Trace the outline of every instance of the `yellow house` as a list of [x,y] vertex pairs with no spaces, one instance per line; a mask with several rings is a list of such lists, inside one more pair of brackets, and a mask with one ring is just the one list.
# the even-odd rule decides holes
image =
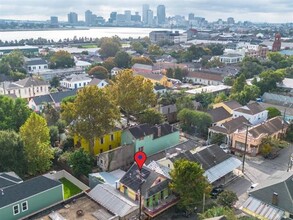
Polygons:
[[[101,138],[96,138],[95,143],[94,150],[94,154],[96,155],[103,152],[119,147],[121,144],[121,136],[122,130],[118,129],[120,128],[115,128],[113,132],[110,133],[105,135]],[[90,152],[89,145],[88,141],[87,141],[83,138],[77,135],[75,135],[74,138],[74,145],[80,145],[85,151]]]
[[151,81],[154,85],[157,84],[157,83],[162,85],[166,87],[172,87],[173,85],[172,81],[170,80],[164,75],[152,73],[144,73],[140,72],[142,73],[135,73],[135,75],[139,75],[145,78],[146,79]]
[[238,109],[236,108],[244,107],[236,101],[232,100],[230,101],[228,101],[214,104],[213,106],[214,110],[216,108],[222,107],[228,112],[231,114],[233,114],[233,110]]

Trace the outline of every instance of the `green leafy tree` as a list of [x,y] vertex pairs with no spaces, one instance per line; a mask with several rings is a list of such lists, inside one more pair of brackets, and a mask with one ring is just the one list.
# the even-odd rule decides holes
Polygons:
[[93,161],[94,161],[92,156],[86,152],[81,148],[77,150],[70,154],[69,159],[69,163],[72,167],[74,175],[78,176],[83,175],[88,176],[88,174],[92,172],[93,165],[94,165]]
[[218,197],[217,202],[218,204],[225,207],[232,208],[238,200],[238,198],[235,192],[227,190],[225,190],[225,191],[221,193]]
[[148,48],[149,55],[150,54],[155,56],[159,56],[163,54],[163,51],[160,47],[160,46],[153,44],[151,44]]
[[55,147],[55,144],[58,140],[59,142],[59,131],[57,126],[50,126],[49,129],[50,140],[51,146]]
[[188,96],[184,96],[177,98],[176,103],[177,112],[179,112],[183,109],[185,108],[188,109],[194,110],[195,108],[194,103],[193,105],[193,100]]
[[28,108],[27,103],[25,100],[19,98],[15,99],[15,100],[9,97],[5,96],[0,96],[0,130],[13,130],[18,131],[19,129],[25,122],[30,115],[32,111]]
[[99,53],[103,58],[114,57],[118,51],[119,51],[121,46],[120,45],[120,44],[115,41],[109,40],[105,40],[107,41],[102,42],[99,50]]
[[138,115],[138,121],[140,124],[147,123],[151,125],[161,124],[164,120],[164,116],[161,113],[154,109],[148,109]]
[[2,58],[0,62],[0,63],[4,63],[6,67],[4,68],[7,68],[7,64],[9,64],[9,66],[12,71],[13,72],[17,72],[26,73],[26,70],[24,68],[24,64],[25,62],[23,53],[19,50],[15,50],[10,53]]
[[209,105],[213,103],[214,96],[212,95],[214,94],[204,92],[203,93],[199,93],[194,96],[194,97],[196,101],[201,103],[202,108],[206,109]]
[[260,90],[257,86],[253,85],[245,85],[243,90],[241,92],[233,93],[230,95],[230,99],[238,101],[240,104],[245,105],[251,100],[255,100],[261,94]]
[[174,78],[174,70],[172,68],[168,68],[166,71],[166,76],[169,78]]
[[174,78],[179,80],[182,81],[183,77],[182,69],[178,67],[176,67],[174,73]]
[[74,60],[69,52],[62,50],[61,50],[54,53],[53,54],[50,58],[50,62],[49,66],[54,69],[57,68],[69,68],[75,66],[75,64]]
[[281,113],[277,108],[273,107],[269,107],[265,109],[268,110],[268,117],[269,119],[277,116],[281,116]]
[[257,58],[249,57],[245,57],[241,63],[240,65],[241,67],[239,71],[240,74],[244,74],[246,78],[250,78],[254,76],[258,75],[266,69],[264,67]]
[[226,136],[224,134],[218,133],[213,133],[211,137],[211,144],[217,144],[219,145],[223,143],[225,139]]
[[134,76],[132,70],[124,70],[117,74],[114,81],[112,81],[110,86],[108,86],[109,92],[111,94],[112,98],[123,112],[125,112],[127,119],[127,123],[129,126],[129,116],[132,114],[136,115],[142,112],[151,105],[155,104],[156,100],[156,96],[153,91],[153,84],[148,80],[146,80],[142,77],[138,76]]
[[43,117],[46,119],[48,126],[51,126],[56,124],[60,117],[60,115],[59,111],[56,110],[52,105],[53,104],[47,103],[44,106],[44,107],[42,111]]
[[127,52],[123,51],[118,51],[120,52],[117,52],[115,56],[114,61],[117,65],[117,67],[122,68],[129,68],[131,63],[131,57]]
[[80,90],[79,91],[76,98],[74,102],[69,102],[60,106],[63,108],[62,114],[61,112],[62,119],[69,120],[70,119],[74,121],[71,126],[72,131],[83,138],[88,141],[91,154],[94,154],[95,139],[101,137],[113,129],[115,125],[115,121],[119,120],[120,116],[118,108],[114,103],[110,97],[109,93],[95,86],[87,86]]
[[191,161],[181,159],[174,162],[174,169],[170,170],[170,175],[172,180],[170,184],[170,188],[176,193],[180,196],[179,207],[188,210],[193,210],[193,208],[202,202],[204,194],[209,196],[210,189],[210,185],[204,175],[204,171],[199,164]]
[[10,74],[12,70],[9,63],[6,61],[0,61],[0,74],[9,75],[10,75]]
[[253,84],[259,87],[262,95],[265,92],[271,91],[277,88],[277,83],[278,83],[282,82],[286,74],[284,69],[280,69],[275,71],[270,70],[263,72],[259,75],[260,80],[258,81],[254,81]]
[[113,68],[117,65],[114,60],[114,57],[108,57],[102,64],[102,66],[106,68],[108,70],[109,74]]
[[232,210],[227,207],[219,206],[212,207],[214,208],[209,209],[203,213],[199,215],[200,220],[222,216],[225,216],[227,220],[237,220],[237,218]]
[[18,134],[14,131],[8,130],[10,131],[0,131],[0,167],[1,172],[8,172],[13,171],[17,173],[19,175],[23,175],[26,171],[26,167],[25,158],[24,154],[23,143],[21,139]]
[[21,126],[20,131],[20,136],[23,141],[24,145],[24,152],[28,168],[28,173],[32,175],[45,172],[51,167],[53,156],[53,151],[50,145],[50,140],[49,129],[47,126],[46,120],[42,117],[36,114],[37,113],[32,113],[25,123]]
[[229,76],[227,77],[225,77],[224,80],[224,85],[231,86],[234,84],[234,78]]
[[88,71],[88,74],[97,78],[102,79],[107,79],[108,77],[108,71],[105,67],[101,66],[96,66],[92,68]]
[[159,104],[164,106],[174,104],[176,103],[177,97],[178,99],[180,94],[178,93],[173,93],[169,91],[165,92],[167,93],[162,94],[159,100]]
[[225,49],[223,44],[211,44],[206,47],[209,49],[210,49],[211,53],[212,56],[216,56],[223,55],[224,51],[224,49]]
[[59,119],[56,124],[56,125],[58,128],[58,132],[61,134],[65,132],[66,125],[66,121],[61,119]]
[[213,103],[216,103],[214,104],[219,103],[220,103],[228,100],[228,96],[223,92],[220,92],[214,99]]
[[58,77],[56,76],[55,76],[51,79],[50,84],[50,86],[56,88],[58,88],[60,85],[60,81]]
[[132,49],[138,53],[141,54],[145,53],[144,52],[144,45],[143,47],[142,43],[136,41],[136,42],[131,43]]
[[244,88],[244,87],[246,84],[246,79],[244,74],[240,74],[242,75],[238,76],[234,82],[234,83],[231,89],[231,93],[237,93],[241,92]]

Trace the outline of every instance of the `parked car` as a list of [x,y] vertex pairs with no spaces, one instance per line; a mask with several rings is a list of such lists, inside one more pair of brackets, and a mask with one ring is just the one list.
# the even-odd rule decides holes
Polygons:
[[224,191],[223,186],[219,185],[221,186],[215,187],[213,188],[210,194],[210,195],[212,199],[216,199],[220,193],[222,193]]

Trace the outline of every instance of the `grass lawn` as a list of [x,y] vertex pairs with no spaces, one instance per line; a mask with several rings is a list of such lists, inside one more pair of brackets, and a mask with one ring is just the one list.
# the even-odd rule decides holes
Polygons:
[[97,45],[95,44],[88,44],[86,45],[82,45],[81,48],[86,48],[84,49],[91,48],[97,48]]
[[71,197],[81,192],[82,190],[80,189],[75,185],[65,178],[61,178],[60,181],[61,182],[63,183],[64,195],[64,199],[70,198]]

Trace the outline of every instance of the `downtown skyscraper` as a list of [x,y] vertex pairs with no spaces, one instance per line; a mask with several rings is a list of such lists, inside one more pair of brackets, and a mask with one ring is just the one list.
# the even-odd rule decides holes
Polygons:
[[148,22],[148,12],[150,8],[148,4],[143,4],[142,11],[142,18],[143,24],[147,24]]
[[157,10],[157,14],[158,24],[164,24],[165,22],[166,17],[165,6],[163,5],[158,5]]

